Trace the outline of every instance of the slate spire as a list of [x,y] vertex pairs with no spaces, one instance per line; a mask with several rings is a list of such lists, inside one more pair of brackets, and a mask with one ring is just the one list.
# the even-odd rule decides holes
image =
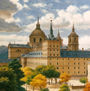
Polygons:
[[52,25],[52,21],[51,19],[50,26],[50,30],[49,39],[52,40],[54,39],[53,30]]

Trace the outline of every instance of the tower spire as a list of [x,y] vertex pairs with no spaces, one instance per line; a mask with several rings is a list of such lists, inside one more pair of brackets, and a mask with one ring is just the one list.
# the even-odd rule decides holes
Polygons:
[[37,19],[36,29],[40,29],[39,17]]
[[59,29],[58,30],[57,39],[61,39]]
[[50,30],[49,39],[53,40],[54,38],[52,25],[52,20],[50,20]]
[[37,24],[39,24],[39,15],[37,19]]
[[75,28],[73,23],[72,32],[75,32]]
[[58,28],[58,36],[60,36],[60,33]]
[[50,26],[50,33],[52,36],[53,32],[52,25],[52,20],[49,21],[51,21]]

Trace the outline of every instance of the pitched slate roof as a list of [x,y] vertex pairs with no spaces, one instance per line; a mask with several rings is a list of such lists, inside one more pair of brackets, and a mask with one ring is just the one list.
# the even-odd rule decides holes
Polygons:
[[30,52],[27,54],[22,55],[22,57],[42,57],[42,52],[41,51],[38,51],[34,52]]
[[9,47],[14,47],[25,48],[29,48],[31,47],[27,44],[9,44]]
[[90,51],[69,51],[61,50],[60,53],[61,58],[62,57],[75,58],[90,58]]

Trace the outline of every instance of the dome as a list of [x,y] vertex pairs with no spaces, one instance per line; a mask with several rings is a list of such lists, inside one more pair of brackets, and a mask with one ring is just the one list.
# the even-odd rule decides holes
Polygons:
[[45,36],[44,32],[40,29],[38,29],[36,28],[31,34],[30,36]]
[[74,32],[70,32],[72,33],[68,36],[71,37],[78,37],[78,35]]
[[37,22],[35,30],[34,29],[30,36],[42,36],[46,38],[46,36],[43,31],[42,31],[40,27],[39,20],[37,21],[39,22]]
[[74,24],[72,30],[72,31],[70,35],[67,37],[78,37],[78,36],[75,31]]

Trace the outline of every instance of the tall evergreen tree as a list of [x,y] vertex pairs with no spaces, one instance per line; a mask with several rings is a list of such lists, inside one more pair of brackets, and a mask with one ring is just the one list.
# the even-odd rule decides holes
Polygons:
[[24,82],[20,80],[23,76],[24,78],[24,74],[21,70],[21,66],[22,67],[19,60],[15,59],[9,63],[8,66],[8,67],[13,69],[15,74],[16,74],[16,79],[18,86],[19,90],[21,86],[22,85],[24,84]]

